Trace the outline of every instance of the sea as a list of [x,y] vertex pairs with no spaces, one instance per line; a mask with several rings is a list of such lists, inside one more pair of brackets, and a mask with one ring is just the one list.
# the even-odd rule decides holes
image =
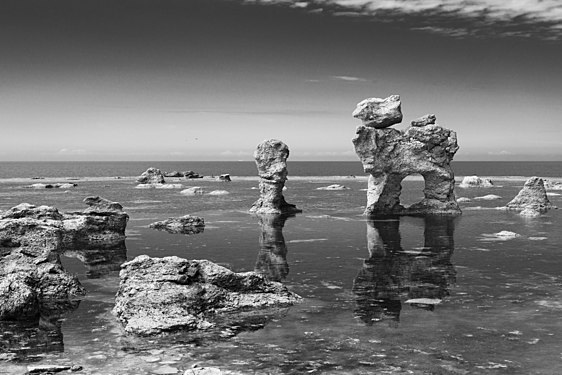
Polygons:
[[[517,195],[528,177],[539,176],[554,182],[562,182],[562,162],[454,162],[456,197],[470,199],[460,204],[463,214],[457,217],[405,217],[374,220],[364,216],[367,180],[359,162],[289,162],[285,198],[304,212],[270,222],[247,212],[259,195],[257,172],[254,162],[0,162],[0,211],[24,202],[57,207],[61,211],[84,210],[83,198],[96,195],[121,203],[129,216],[125,243],[110,250],[75,249],[60,255],[64,268],[78,277],[88,294],[62,317],[27,323],[0,322],[0,374],[24,374],[30,365],[80,365],[82,374],[191,374],[194,368],[213,367],[227,374],[561,374],[562,370],[562,210],[554,209],[532,219],[501,208]],[[208,259],[238,272],[255,271],[283,284],[303,298],[302,302],[289,308],[259,328],[217,338],[193,339],[189,332],[159,337],[133,337],[126,335],[112,313],[121,264],[143,253],[153,257],[176,256],[189,259]],[[175,189],[137,189],[135,179],[149,167],[181,172],[191,170],[206,177],[199,179],[167,178],[167,183],[178,184]],[[149,229],[152,222],[188,214],[205,218],[204,232],[185,236]],[[403,180],[401,200],[405,206],[422,199],[424,183],[420,175]],[[488,188],[462,188],[457,185],[464,176],[488,177],[495,184]],[[71,183],[76,187],[59,189],[31,188],[32,184]],[[562,190],[548,190],[551,203],[562,208]],[[183,189],[199,185],[205,194],[188,196],[181,193]],[[344,190],[322,190],[333,183],[345,186]],[[216,176],[229,173],[232,182],[220,181]]]

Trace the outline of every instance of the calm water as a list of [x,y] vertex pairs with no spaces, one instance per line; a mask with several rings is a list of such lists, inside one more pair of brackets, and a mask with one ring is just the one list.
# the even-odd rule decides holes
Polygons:
[[[347,177],[318,177],[320,169],[325,176],[363,174],[344,165],[315,165],[314,173],[305,170],[306,163],[289,163],[290,176],[317,175],[289,179],[285,198],[304,210],[302,214],[274,222],[248,214],[247,210],[257,198],[257,179],[241,178],[225,184],[211,179],[181,181],[184,187],[200,186],[207,190],[228,190],[229,196],[182,196],[178,190],[138,190],[131,179],[77,179],[78,187],[67,191],[26,189],[30,176],[55,176],[51,164],[26,165],[28,175],[6,175],[6,164],[1,164],[4,178],[18,177],[22,180],[0,180],[0,211],[22,202],[53,205],[64,211],[81,209],[84,196],[99,195],[121,202],[130,216],[125,246],[105,252],[73,251],[62,258],[66,269],[77,274],[89,294],[63,321],[27,327],[3,325],[0,358],[14,358],[0,363],[0,373],[23,373],[26,363],[72,363],[84,366],[84,374],[151,374],[169,366],[181,373],[195,364],[219,367],[226,373],[259,374],[560,374],[562,367],[562,253],[561,210],[553,210],[539,218],[525,219],[514,213],[494,209],[515,197],[525,179],[496,177],[494,189],[456,189],[456,196],[474,198],[492,193],[502,198],[494,201],[476,200],[463,205],[463,215],[458,218],[401,218],[397,220],[370,221],[361,215],[365,202],[366,179]],[[194,259],[209,259],[237,271],[257,270],[287,284],[295,292],[304,297],[304,302],[287,310],[285,315],[270,322],[262,329],[217,341],[189,342],[189,335],[136,339],[124,336],[110,312],[118,284],[119,264],[142,253],[158,257],[172,255]],[[530,162],[515,171],[496,166],[455,164],[456,174],[500,175],[513,176],[521,175],[562,176],[559,162],[532,167]],[[205,232],[188,236],[155,231],[146,227],[150,222],[191,213],[206,218]],[[255,175],[255,171],[241,172],[253,163],[161,164],[165,170],[192,170],[204,174]],[[94,174],[86,164],[57,166],[60,176],[136,176],[153,164],[135,165],[134,170],[119,169],[120,162]],[[423,181],[406,180],[402,196],[403,203],[412,203],[422,198]],[[511,240],[499,240],[492,235],[505,229],[521,236]],[[344,191],[323,191],[316,188],[337,182],[350,188]],[[551,195],[551,202],[562,207],[562,195]],[[274,236],[261,236],[267,231]]]

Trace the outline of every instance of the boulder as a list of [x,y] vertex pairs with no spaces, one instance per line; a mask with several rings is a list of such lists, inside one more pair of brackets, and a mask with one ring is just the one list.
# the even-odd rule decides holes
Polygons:
[[164,173],[164,177],[176,178],[180,177],[184,177],[184,174],[181,173],[177,171],[174,171],[170,172],[166,172]]
[[181,217],[175,218],[169,218],[163,221],[154,222],[148,226],[153,229],[167,231],[165,232],[176,234],[195,234],[203,232],[205,226],[204,219],[200,217],[187,215]]
[[[425,215],[429,214],[452,215],[459,215],[461,211],[455,199],[454,190],[454,174],[450,164],[458,148],[456,132],[437,125],[429,125],[422,127],[410,127],[404,131],[391,128],[380,129],[363,125],[356,128],[356,135],[353,141],[356,153],[362,162],[364,171],[370,174],[367,193],[367,206],[364,214],[371,215],[385,215],[389,214],[406,215]],[[404,208],[400,203],[401,181],[406,177],[415,174],[421,174],[425,180],[424,199],[420,202]]]
[[361,120],[364,126],[376,128],[385,128],[401,122],[402,119],[400,95],[392,95],[386,98],[369,98],[358,103],[356,109],[353,111],[352,116]]
[[121,281],[116,297],[116,302],[113,312],[123,325],[126,332],[141,335],[146,335],[178,330],[205,331],[243,325],[244,320],[250,315],[254,318],[261,313],[265,314],[272,309],[289,306],[299,301],[300,297],[290,291],[280,283],[268,281],[265,277],[254,272],[236,273],[207,260],[188,260],[177,257],[152,258],[146,255],[142,255],[122,265],[120,275]]
[[526,181],[523,187],[515,198],[506,205],[507,210],[517,210],[522,211],[520,215],[530,217],[537,216],[545,212],[554,207],[548,199],[545,187],[542,179],[538,177],[532,177]]
[[155,168],[151,167],[146,170],[140,177],[138,177],[136,181],[141,184],[164,184],[165,182],[164,175],[160,169]]
[[221,174],[222,175],[219,175],[218,179],[220,180],[218,181],[231,182],[231,178],[229,174]]
[[422,127],[427,125],[431,125],[436,123],[436,116],[433,114],[427,114],[423,116],[412,121],[411,122],[411,126],[418,127]]
[[184,177],[188,179],[197,178],[203,178],[203,176],[199,174],[194,172],[195,171],[184,171],[183,174]]
[[254,155],[260,180],[259,183],[260,197],[251,207],[250,212],[269,214],[295,213],[303,211],[292,204],[287,203],[282,193],[288,174],[286,161],[289,156],[289,149],[287,145],[281,141],[273,139],[263,141],[258,145]]
[[485,187],[485,188],[494,186],[492,180],[485,178],[481,178],[477,176],[465,176],[462,181],[459,185],[459,187],[463,188],[480,187]]

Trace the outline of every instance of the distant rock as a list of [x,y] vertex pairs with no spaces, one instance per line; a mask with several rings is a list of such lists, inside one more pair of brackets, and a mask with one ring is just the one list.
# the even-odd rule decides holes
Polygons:
[[164,175],[165,177],[176,178],[180,177],[184,177],[184,174],[181,173],[177,171],[173,171],[169,172],[165,172]]
[[231,182],[231,178],[229,174],[222,174],[217,178],[221,181],[226,182]]
[[190,196],[193,195],[202,195],[204,192],[203,188],[196,186],[181,190],[180,193],[181,194]]
[[288,290],[283,284],[269,281],[263,276],[252,272],[236,273],[206,260],[188,260],[177,257],[151,258],[146,255],[142,255],[122,265],[120,276],[121,280],[113,312],[122,323],[126,332],[141,335],[147,335],[178,330],[199,331],[208,331],[214,329],[243,329],[248,319],[255,323],[259,316],[270,314],[277,308],[290,306],[299,301],[300,297]]
[[457,202],[460,203],[467,203],[471,202],[471,199],[469,198],[463,197],[459,197],[461,198],[457,198]]
[[286,202],[282,192],[287,178],[287,160],[289,156],[289,149],[287,145],[281,141],[273,139],[263,141],[258,145],[254,154],[259,177],[260,198],[254,203],[250,210],[252,212],[263,214],[297,213],[302,211],[292,204]]
[[523,187],[515,198],[506,205],[506,208],[510,210],[520,210],[522,216],[532,217],[537,216],[554,207],[549,200],[547,195],[543,180],[538,177],[532,177],[526,181]]
[[141,184],[164,184],[165,180],[164,175],[160,169],[155,168],[151,167],[146,170],[140,177],[138,177],[136,181]]
[[521,235],[514,232],[504,230],[494,234],[497,238],[506,240],[509,239],[513,239],[521,236]]
[[184,177],[188,179],[201,178],[203,178],[203,176],[199,174],[194,172],[195,171],[184,171],[183,174]]
[[224,190],[215,190],[210,192],[209,191],[208,195],[220,196],[221,195],[226,195],[231,194],[228,191]]
[[459,185],[459,187],[464,188],[479,187],[483,187],[485,188],[494,186],[492,180],[485,178],[481,178],[477,176],[465,176],[462,181]]
[[66,371],[71,369],[71,366],[63,365],[50,365],[46,364],[48,365],[28,365],[27,368],[28,372],[33,374],[34,373],[50,373]]
[[494,200],[501,199],[502,197],[497,195],[491,194],[488,195],[476,197],[472,198],[475,200]]
[[411,126],[418,127],[422,127],[427,125],[431,125],[436,123],[436,116],[433,114],[427,114],[423,116],[412,121],[411,122]]
[[57,183],[53,184],[35,183],[25,187],[28,187],[26,188],[41,189],[67,189],[72,188],[78,186],[78,184],[74,183]]
[[162,230],[166,231],[170,233],[187,234],[194,234],[203,232],[205,226],[204,219],[200,217],[188,215],[176,218],[169,218],[163,221],[154,222],[148,226],[153,229]]
[[353,111],[352,116],[361,120],[364,126],[381,129],[388,127],[401,122],[402,118],[400,96],[398,95],[392,95],[386,98],[369,98],[358,103],[356,109]]
[[184,187],[182,184],[174,184],[166,183],[158,184],[160,183],[156,183],[154,184],[140,184],[136,186],[135,187],[135,188],[140,189],[180,189]]
[[349,188],[343,185],[338,184],[334,184],[332,185],[331,185],[323,187],[319,187],[315,190],[348,190]]
[[118,212],[122,211],[123,207],[120,203],[111,201],[107,199],[97,196],[92,196],[84,198],[83,202],[90,207],[84,212],[101,212],[103,211]]
[[546,190],[562,190],[562,182],[556,181],[552,181],[547,179],[543,179],[544,186]]
[[[405,132],[392,128],[375,128],[365,124],[357,127],[353,142],[356,153],[361,161],[365,172],[370,174],[368,183],[366,215],[425,215],[429,214],[450,215],[459,215],[461,211],[455,199],[454,190],[454,174],[450,164],[458,148],[456,132],[436,125],[429,125],[421,127],[409,127]],[[400,204],[401,183],[404,178],[416,174],[423,175],[425,182],[424,199],[406,208]],[[358,109],[369,106],[364,102],[360,103],[352,115],[362,119],[364,123],[369,119],[363,119],[365,111]]]

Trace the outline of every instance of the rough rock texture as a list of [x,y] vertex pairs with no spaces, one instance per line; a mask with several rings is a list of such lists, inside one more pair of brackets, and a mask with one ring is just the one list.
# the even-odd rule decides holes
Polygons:
[[263,276],[252,272],[236,273],[206,260],[188,260],[177,257],[153,258],[142,255],[122,266],[120,286],[116,296],[116,304],[113,312],[122,323],[126,332],[145,335],[177,330],[205,330],[227,326],[235,321],[243,321],[247,313],[255,315],[257,310],[264,311],[273,308],[291,305],[301,299],[279,283],[267,281]]
[[0,319],[26,319],[42,315],[52,315],[54,311],[67,309],[73,302],[73,298],[84,294],[84,290],[76,278],[65,272],[60,262],[60,253],[66,250],[95,248],[102,249],[124,241],[128,215],[120,210],[120,204],[97,197],[89,197],[84,200],[89,206],[84,212],[62,214],[56,208],[47,206],[36,206],[23,203],[0,214],[0,302]]
[[[356,152],[363,164],[364,171],[370,174],[368,185],[366,215],[382,215],[389,214],[412,215],[439,214],[456,215],[461,213],[454,194],[454,174],[450,165],[454,155],[458,149],[457,140],[455,132],[437,125],[429,125],[422,127],[410,127],[403,132],[392,128],[378,129],[361,125],[357,129],[353,142]],[[425,179],[424,200],[409,207],[403,207],[400,203],[401,182],[407,175],[421,174]]]
[[552,181],[547,179],[543,179],[543,182],[546,190],[562,190],[562,182],[556,181]]
[[385,128],[401,122],[402,121],[401,104],[399,95],[392,95],[384,99],[378,98],[369,98],[358,103],[356,109],[353,111],[352,116],[361,120],[362,120],[364,126],[378,128]]
[[455,218],[446,216],[428,216],[423,218],[424,232],[424,248],[404,249],[401,244],[400,221],[395,218],[386,218],[386,220],[368,220],[367,225],[367,240],[369,254],[353,283],[353,291],[357,297],[355,315],[369,325],[386,320],[392,325],[398,321],[403,303],[409,303],[416,307],[431,310],[444,298],[449,295],[449,285],[454,284],[456,280],[456,272],[451,262],[451,258],[454,250],[454,238]]
[[254,271],[265,276],[270,280],[275,281],[281,281],[285,279],[289,272],[289,266],[287,260],[287,249],[283,234],[283,228],[287,219],[293,215],[282,214],[280,215],[258,215],[259,223],[261,228],[261,232],[259,240],[260,247]]
[[140,177],[138,177],[136,181],[141,184],[161,184],[165,183],[164,175],[160,169],[155,168],[151,167],[146,170]]
[[260,179],[259,185],[260,193],[260,197],[253,205],[249,212],[268,214],[295,213],[303,211],[286,202],[282,192],[288,174],[286,161],[289,155],[289,148],[282,141],[271,139],[264,141],[258,145],[254,155]]
[[477,176],[465,176],[462,181],[459,185],[459,187],[463,188],[480,187],[493,187],[494,185],[492,180],[485,178],[481,178]]
[[523,187],[515,198],[506,205],[506,208],[510,210],[522,210],[521,215],[526,216],[537,216],[545,212],[553,207],[547,196],[545,187],[542,179],[538,177],[532,177],[526,181]]
[[169,218],[163,221],[154,222],[149,225],[150,228],[165,231],[169,233],[178,234],[195,234],[203,232],[205,226],[204,219],[200,217],[188,215],[176,218]]
[[431,125],[436,123],[436,116],[433,114],[427,114],[423,116],[412,121],[411,122],[411,126],[418,127],[422,127],[427,125]]

